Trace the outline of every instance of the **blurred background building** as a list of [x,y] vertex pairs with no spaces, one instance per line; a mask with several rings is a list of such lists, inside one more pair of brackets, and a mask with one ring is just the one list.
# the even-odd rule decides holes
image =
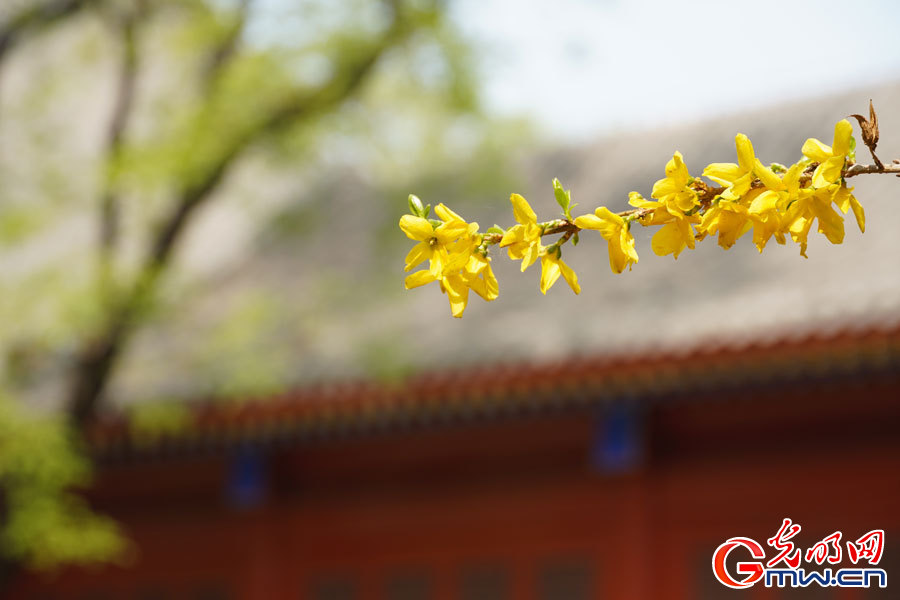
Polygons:
[[[734,160],[734,133],[746,133],[762,160],[792,164],[808,136],[829,141],[834,123],[873,99],[881,120],[881,158],[900,157],[900,71],[895,6],[874,1],[858,12],[833,3],[761,6],[752,16],[713,2],[677,10],[665,3],[565,2],[552,10],[532,3],[118,1],[11,2],[0,14],[0,350],[0,447],[2,586],[15,598],[717,598],[730,593],[711,576],[711,553],[730,536],[769,539],[787,516],[805,528],[795,541],[804,549],[837,529],[850,541],[872,529],[886,529],[888,582],[898,563],[898,387],[900,335],[900,185],[892,176],[853,179],[869,220],[864,236],[849,225],[843,246],[815,238],[804,260],[795,246],[770,245],[761,256],[746,239],[726,253],[709,241],[673,260],[652,255],[648,232],[636,231],[641,261],[631,273],[610,274],[603,244],[587,237],[565,256],[583,283],[580,297],[561,287],[541,296],[537,276],[495,254],[501,297],[489,305],[473,299],[462,320],[452,319],[439,289],[402,290],[402,261],[409,244],[396,225],[410,191],[483,224],[510,224],[509,192],[525,194],[542,219],[558,213],[549,181],[558,176],[585,212],[600,204],[623,209],[629,190],[647,194],[675,149],[695,174],[710,162]],[[744,594],[753,598],[877,598],[891,590],[765,589],[758,585]],[[729,22],[756,33],[738,44]]]
[[[138,549],[128,565],[95,571],[70,571],[48,582],[33,578],[21,591],[42,590],[40,597],[117,598],[503,599],[676,598],[715,599],[732,592],[714,579],[710,567],[713,550],[730,537],[748,536],[765,544],[787,516],[804,528],[793,541],[804,551],[839,528],[849,542],[874,529],[886,529],[887,545],[879,565],[888,572],[888,589],[850,590],[822,588],[741,590],[749,598],[888,598],[900,551],[896,543],[898,482],[891,474],[900,462],[897,395],[900,327],[890,326],[692,348],[684,352],[579,358],[536,365],[507,364],[424,374],[392,386],[361,382],[311,388],[235,407],[204,407],[184,432],[150,440],[132,437],[123,422],[109,422],[91,437],[100,465],[93,503],[125,525]],[[854,568],[845,553],[841,567]],[[734,552],[730,566],[745,558]]]

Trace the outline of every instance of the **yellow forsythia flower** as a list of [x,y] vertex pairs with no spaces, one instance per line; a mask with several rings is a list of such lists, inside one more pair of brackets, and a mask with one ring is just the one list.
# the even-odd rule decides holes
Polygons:
[[470,257],[466,264],[463,276],[467,286],[488,302],[494,300],[498,297],[499,292],[499,288],[497,280],[490,265],[490,258],[478,252],[474,252]]
[[780,185],[780,178],[770,169],[764,166],[755,156],[752,144],[748,137],[743,134],[736,134],[735,143],[739,163],[713,163],[707,166],[702,175],[726,187],[721,197],[733,201],[741,197],[749,190],[754,179],[759,178],[765,187],[774,189]]
[[685,215],[675,204],[665,204],[660,201],[645,200],[638,192],[630,192],[629,197],[629,204],[635,207],[652,211],[640,218],[640,223],[645,226],[658,225],[663,225],[653,236],[651,240],[651,247],[654,253],[660,256],[672,254],[675,260],[685,247],[695,249],[695,235],[692,225],[697,223],[701,220],[695,215]]
[[453,316],[458,318],[462,317],[468,301],[468,294],[469,288],[464,278],[458,273],[449,273],[440,280],[441,291],[447,294]]
[[785,238],[783,228],[783,212],[779,208],[780,198],[778,193],[770,190],[752,190],[748,196],[752,194],[751,203],[748,209],[748,215],[753,225],[753,241],[761,254],[770,238],[774,235],[778,244],[785,244]]
[[739,202],[719,199],[704,214],[697,230],[704,234],[713,235],[718,233],[718,243],[723,249],[728,249],[734,245],[738,239],[751,229],[752,223],[749,218],[748,208]]
[[785,234],[790,225],[786,213],[786,208],[800,197],[800,176],[803,170],[803,165],[798,163],[794,165],[786,172],[777,188],[762,190],[751,190],[744,200],[749,201],[748,215],[753,224],[753,240],[761,254],[769,239],[774,235],[779,244],[785,244]]
[[848,188],[843,184],[840,189],[836,191],[833,197],[833,201],[841,210],[845,214],[852,208],[856,220],[861,233],[865,233],[865,216],[863,207],[852,193],[853,188]]
[[447,293],[453,317],[462,317],[468,301],[468,293],[470,289],[487,301],[492,301],[498,297],[498,283],[489,265],[489,259],[477,252],[465,253],[461,251],[454,255],[454,259],[448,266],[444,274],[440,279],[441,290]]
[[511,227],[505,232],[499,245],[502,249],[507,246],[509,257],[514,260],[521,260],[521,271],[523,272],[536,261],[543,248],[541,242],[542,228],[538,225],[536,214],[523,196],[513,193],[510,198],[516,220],[519,224]]
[[837,182],[840,178],[848,155],[851,151],[852,126],[848,120],[844,119],[835,124],[833,146],[828,146],[815,138],[807,139],[802,148],[803,154],[812,160],[820,162],[813,174],[812,185],[816,188],[824,187]]
[[498,285],[489,264],[490,259],[477,250],[482,239],[476,222],[471,224],[441,203],[435,208],[435,212],[443,222],[435,228],[427,219],[412,215],[404,215],[400,221],[400,228],[411,238],[419,242],[407,256],[407,271],[427,259],[431,260],[429,269],[410,274],[405,281],[405,287],[409,290],[438,280],[442,292],[447,293],[453,317],[461,317],[467,305],[469,289],[473,290],[488,301],[498,297]]
[[552,250],[543,254],[541,258],[541,275],[540,288],[542,293],[546,294],[547,290],[556,282],[561,274],[575,294],[579,294],[581,289],[574,271],[565,263],[561,259],[561,253],[558,248],[554,251]]
[[826,187],[815,189],[811,188],[802,190],[797,201],[791,205],[785,220],[790,222],[790,233],[795,242],[801,245],[801,255],[807,257],[806,251],[808,234],[815,220],[818,224],[818,231],[824,235],[833,245],[842,243],[845,231],[842,217],[832,206],[836,195],[840,201],[844,199],[837,195],[844,186],[833,184]]
[[468,224],[461,220],[447,220],[438,227],[434,227],[427,219],[413,215],[404,215],[400,220],[399,226],[409,238],[419,243],[410,250],[406,257],[405,271],[409,271],[426,260],[430,260],[430,266],[429,270],[435,278],[439,277],[443,269],[443,265],[448,261],[447,250],[447,245],[468,232]]
[[698,205],[697,192],[687,185],[692,179],[684,162],[681,153],[676,151],[665,167],[666,178],[656,181],[652,189],[651,197],[659,200],[668,208],[677,210],[681,215]]
[[612,271],[616,273],[622,273],[626,267],[630,269],[631,265],[638,262],[638,256],[634,248],[635,241],[628,229],[626,222],[622,217],[611,212],[606,207],[598,207],[593,215],[585,215],[577,217],[574,222],[576,226],[582,229],[589,229],[598,230],[608,243],[609,258]]
[[642,225],[661,225],[660,230],[655,233],[651,241],[651,248],[655,254],[662,256],[672,254],[675,260],[685,247],[692,249],[695,247],[695,235],[692,225],[700,222],[697,216],[684,214],[699,206],[697,192],[688,186],[692,179],[680,153],[676,151],[665,167],[666,177],[656,182],[653,187],[652,197],[657,198],[658,202],[648,201],[635,192],[629,193],[629,204],[636,207],[654,211],[640,220]]

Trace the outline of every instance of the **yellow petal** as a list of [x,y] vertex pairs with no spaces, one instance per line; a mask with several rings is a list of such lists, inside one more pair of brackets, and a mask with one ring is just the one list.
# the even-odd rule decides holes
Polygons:
[[745,207],[737,207],[730,203],[719,203],[723,209],[718,224],[718,243],[723,249],[728,249],[734,245],[740,237],[741,237],[752,228],[752,222],[747,219],[743,212],[735,209],[740,208],[746,211]]
[[613,224],[619,228],[624,227],[624,219],[620,216],[610,211],[605,207],[598,207],[594,214],[602,220]]
[[852,125],[848,120],[844,119],[835,124],[833,143],[833,155],[846,156],[850,150],[850,141],[852,137]]
[[818,231],[824,234],[829,241],[833,244],[838,244],[842,243],[844,236],[844,229],[843,218],[828,205],[821,203],[816,203],[814,209],[814,213],[818,219]]
[[609,239],[608,244],[608,249],[610,265],[612,271],[617,274],[622,273],[627,265],[627,257],[619,244],[615,241]]
[[529,245],[521,242],[517,242],[509,247],[509,258],[513,260],[522,260],[525,256],[525,251],[528,250]]
[[712,163],[705,168],[702,175],[711,179],[720,185],[727,186],[745,174],[739,165],[732,163]]
[[489,264],[489,259],[483,256],[479,253],[472,253],[469,257],[464,269],[468,275],[476,276],[482,272]]
[[770,191],[766,191],[755,197],[749,207],[748,211],[752,214],[759,214],[771,211],[776,210],[777,206],[777,202],[779,198],[777,193]]
[[722,193],[722,197],[728,200],[737,201],[745,194],[750,191],[754,176],[752,172],[749,172],[732,182],[731,186]]
[[638,257],[634,247],[634,239],[628,231],[622,229],[617,239],[613,238],[608,241],[608,248],[611,268],[614,273],[622,273],[630,264],[638,262]]
[[832,196],[832,200],[845,215],[850,209],[850,190],[843,185],[840,185],[836,190]]
[[446,222],[451,221],[460,221],[465,222],[465,220],[457,214],[442,203],[440,203],[434,209],[436,214],[441,220]]
[[575,225],[583,229],[591,229],[598,230],[605,239],[609,240],[615,237],[624,226],[625,222],[623,218],[611,212],[605,207],[600,207],[595,210],[595,215],[584,215],[575,219]]
[[663,226],[654,234],[651,240],[651,248],[653,252],[659,256],[664,256],[672,253],[676,259],[685,245],[685,241],[679,229],[677,223],[673,222]]
[[580,294],[581,289],[576,274],[573,269],[561,260],[558,260],[559,267],[563,277],[575,294]]
[[683,218],[683,211],[680,210],[677,205],[671,204],[670,205],[662,206],[654,210],[650,214],[642,216],[639,221],[641,225],[645,226],[660,225],[667,223],[675,219]]
[[681,237],[676,223],[672,222],[661,227],[653,236],[651,242],[651,248],[654,253],[660,256],[663,256],[674,253],[676,258],[678,253],[683,246],[683,241]]
[[608,224],[598,217],[591,214],[589,215],[584,215],[577,217],[574,221],[575,225],[581,229],[588,229],[599,230],[608,227]]
[[679,186],[674,180],[667,178],[658,180],[654,184],[651,193],[652,198],[662,199],[681,190],[683,186]]
[[404,270],[409,271],[429,258],[430,258],[432,252],[430,246],[425,242],[421,242],[417,244],[410,250],[405,259],[406,264]]
[[466,251],[462,251],[458,252],[452,252],[448,253],[448,259],[443,266],[443,272],[451,272],[455,273],[466,267],[470,257],[470,253]]
[[683,161],[683,158],[680,152],[676,151],[673,156],[667,164],[665,168],[666,177],[673,180],[679,188],[685,186],[690,177],[689,172]]
[[436,280],[436,278],[432,273],[427,270],[421,270],[407,276],[404,281],[406,289],[412,289],[432,282]]
[[629,260],[634,263],[638,262],[639,257],[635,249],[635,239],[629,231],[622,229],[620,236],[620,242]]
[[414,215],[404,215],[400,220],[399,225],[405,234],[411,239],[418,241],[425,241],[434,236],[434,229],[430,223],[425,219]]
[[793,194],[799,188],[799,179],[804,168],[800,163],[796,163],[789,168],[782,179],[783,184],[788,191]]
[[485,281],[480,278],[476,278],[471,280],[467,280],[466,283],[470,290],[474,292],[487,301],[490,301],[491,299],[487,297],[487,292],[486,288]]
[[645,199],[637,192],[629,192],[629,199],[628,203],[632,206],[638,208],[656,208],[660,206],[660,202]]
[[800,216],[793,220],[789,228],[790,233],[791,232],[792,236],[797,235],[801,235],[804,231],[809,229],[810,224],[810,220],[806,217]]
[[[695,248],[695,234],[692,226],[688,219],[680,219],[677,223],[683,238],[688,248],[693,249]],[[677,259],[677,252],[675,256]]]
[[523,235],[523,240],[529,243],[533,243],[539,241],[541,237],[542,231],[541,227],[535,223],[531,223],[523,227],[524,232]]
[[820,162],[825,161],[833,155],[832,148],[815,138],[808,138],[802,147],[802,153],[809,158],[815,161]]
[[734,243],[744,235],[752,229],[753,223],[748,219],[744,221],[742,226],[738,229],[734,238]]
[[457,318],[462,317],[467,304],[469,288],[460,277],[456,276],[444,278],[443,283],[449,299],[452,315]]
[[865,215],[864,210],[862,206],[856,198],[851,193],[850,198],[850,204],[857,222],[859,228],[862,233],[866,232],[865,231]]
[[523,272],[537,260],[541,249],[540,244],[532,244],[524,251],[521,266],[521,272]]
[[674,196],[672,200],[681,213],[687,212],[699,204],[697,198],[697,194],[693,190],[685,189]]
[[793,223],[790,228],[790,232],[793,240],[800,245],[800,253],[804,258],[808,258],[806,251],[808,243],[807,238],[813,220],[805,217],[798,217]]
[[743,172],[747,172],[752,171],[755,165],[755,156],[752,144],[748,137],[745,135],[740,133],[736,135],[735,141],[739,165]]
[[774,190],[780,190],[784,188],[784,185],[782,179],[767,167],[765,167],[759,159],[756,159],[753,171],[756,177],[760,179],[766,188]]
[[833,195],[832,200],[840,209],[845,214],[852,208],[856,220],[861,232],[865,232],[865,218],[864,209],[852,193],[852,188],[841,185]]
[[483,272],[483,279],[485,283],[485,292],[482,296],[485,300],[490,301],[495,300],[499,294],[499,285],[490,265],[489,263]]
[[513,193],[510,199],[513,206],[514,216],[517,222],[521,224],[535,223],[537,220],[535,213],[523,196]]
[[753,240],[760,254],[762,253],[766,245],[774,230],[766,224],[762,223],[756,223],[753,228]]
[[598,229],[603,237],[611,239],[620,231],[624,228],[625,222],[622,217],[610,211],[605,207],[600,207],[595,210],[595,215],[602,223]]
[[432,251],[429,269],[430,272],[436,279],[441,277],[445,266],[449,260],[449,256],[445,248],[438,248]]
[[821,188],[837,182],[840,178],[844,164],[844,156],[836,156],[827,159],[818,166],[813,174],[813,186],[817,188]]
[[517,225],[510,228],[504,233],[499,246],[502,248],[522,240],[522,235],[524,231],[524,227],[521,225]]
[[541,270],[540,289],[543,294],[545,294],[560,276],[560,267],[556,260],[552,259],[549,255],[545,255],[542,259],[541,264]]
[[468,233],[469,229],[469,225],[463,221],[454,221],[456,220],[446,222],[436,228],[432,233],[433,237],[437,238],[441,243],[446,244]]
[[715,204],[705,212],[697,229],[702,233],[709,234],[714,234],[718,229],[720,219],[723,212],[719,204]]

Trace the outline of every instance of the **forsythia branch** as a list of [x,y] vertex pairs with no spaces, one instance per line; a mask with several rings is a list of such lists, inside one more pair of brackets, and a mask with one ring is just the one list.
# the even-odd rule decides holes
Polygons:
[[[562,217],[540,222],[526,199],[515,192],[510,198],[516,224],[505,229],[495,226],[481,233],[477,223],[470,223],[441,203],[434,209],[438,219],[428,219],[431,209],[412,194],[409,198],[410,213],[400,219],[400,229],[417,243],[406,256],[406,272],[428,260],[429,268],[411,273],[404,282],[407,290],[436,281],[449,298],[452,315],[461,318],[467,304],[470,289],[488,301],[498,298],[499,287],[490,265],[490,246],[506,248],[511,259],[520,260],[522,272],[541,258],[540,290],[544,293],[562,276],[576,294],[581,292],[577,276],[562,260],[562,246],[571,241],[576,245],[583,230],[596,230],[607,242],[611,270],[619,274],[639,261],[630,225],[659,226],[650,243],[654,254],[678,256],[685,248],[694,249],[696,243],[716,234],[720,246],[727,250],[752,229],[754,243],[761,252],[772,237],[781,245],[789,238],[800,246],[801,255],[806,257],[808,235],[813,225],[833,244],[843,243],[845,214],[851,210],[861,231],[865,229],[865,212],[845,180],[862,174],[900,174],[900,159],[886,166],[874,155],[879,133],[876,113],[870,100],[870,116],[852,115],[859,122],[863,140],[876,162],[872,165],[856,164],[852,123],[843,119],[836,124],[831,147],[812,137],[802,145],[803,158],[789,167],[775,163],[766,166],[756,157],[751,141],[741,133],[735,137],[738,163],[712,163],[700,175],[715,183],[716,187],[690,174],[679,151],[665,166],[665,177],[654,184],[650,200],[633,191],[629,195],[630,209],[615,213],[600,205],[593,213],[572,217],[571,193],[553,180],[554,195],[563,212]],[[544,237],[560,235],[557,240],[545,247]]]

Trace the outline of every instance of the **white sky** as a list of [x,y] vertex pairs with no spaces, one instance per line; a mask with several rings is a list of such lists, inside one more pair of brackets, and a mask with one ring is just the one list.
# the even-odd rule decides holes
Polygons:
[[647,127],[776,103],[785,99],[813,97],[830,92],[900,78],[900,0],[753,0],[740,2],[724,0],[644,0],[454,0],[454,16],[479,47],[483,63],[484,98],[489,109],[500,114],[527,114],[552,136],[571,141],[615,130]]

